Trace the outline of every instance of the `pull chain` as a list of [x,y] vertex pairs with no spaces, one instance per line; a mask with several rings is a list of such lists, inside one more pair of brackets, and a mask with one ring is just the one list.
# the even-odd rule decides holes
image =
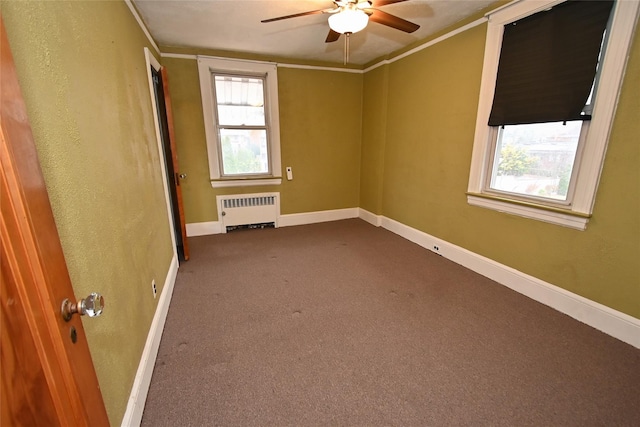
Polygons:
[[344,58],[343,65],[345,65],[348,63],[349,59],[350,38],[350,36],[353,33],[348,32],[346,33],[345,34],[345,41],[344,54]]

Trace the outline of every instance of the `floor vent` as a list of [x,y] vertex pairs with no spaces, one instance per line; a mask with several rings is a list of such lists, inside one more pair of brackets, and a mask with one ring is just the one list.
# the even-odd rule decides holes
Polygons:
[[259,193],[255,194],[248,194],[234,195],[216,196],[219,215],[219,218],[222,224],[222,230],[225,232],[240,228],[254,228],[277,227],[277,220],[280,211],[279,204],[279,193]]

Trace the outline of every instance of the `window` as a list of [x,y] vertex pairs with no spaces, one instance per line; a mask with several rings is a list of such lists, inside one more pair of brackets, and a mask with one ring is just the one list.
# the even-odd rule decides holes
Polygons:
[[[584,3],[524,0],[489,13],[485,55],[468,193],[468,203],[475,205],[584,230],[591,214],[609,133],[638,9],[638,2],[616,2],[610,20],[608,10],[600,13],[603,27],[609,18],[607,36],[603,43],[602,29],[590,35],[578,30],[579,40],[591,38],[591,62],[586,68],[597,66],[598,76],[589,75],[575,65],[577,61],[564,52],[555,58],[540,60],[539,46],[553,45],[555,51],[563,43],[553,31],[545,30],[543,36],[552,35],[548,40],[542,40],[537,35],[530,46],[512,36],[515,26],[522,34],[528,22],[533,22],[532,28],[539,28],[541,23],[533,21],[550,10],[561,11],[576,6],[584,10]],[[539,79],[540,70],[533,71],[540,62],[556,69],[554,76],[556,87],[547,90],[549,96],[539,95],[546,90],[526,78]],[[516,52],[511,64],[516,76],[505,75],[509,52]],[[588,18],[577,18],[575,9],[567,15],[579,25]],[[570,68],[575,74],[566,73]],[[594,2],[610,6],[606,2]]]
[[276,65],[269,63],[198,57],[198,63],[209,161],[210,177],[213,187],[260,185],[277,185],[281,183],[281,178]]
[[572,121],[568,122],[554,122],[530,124],[510,125],[499,127],[495,144],[491,149],[492,155],[484,191],[500,194],[507,194],[512,197],[539,199],[550,204],[566,205],[570,199],[570,183],[575,182],[574,165],[577,157],[583,121]]

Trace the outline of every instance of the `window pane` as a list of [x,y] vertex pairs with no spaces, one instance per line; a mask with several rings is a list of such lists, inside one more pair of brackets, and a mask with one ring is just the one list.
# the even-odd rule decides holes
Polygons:
[[215,75],[215,84],[216,100],[218,115],[218,123],[222,126],[243,126],[265,126],[263,79],[258,78],[238,77]]
[[269,172],[266,129],[220,129],[223,169],[223,175],[257,174],[264,174]]
[[582,121],[572,121],[564,124],[562,122],[506,126],[500,129],[496,149],[491,178],[491,189],[529,196],[541,197],[556,200],[566,200],[580,136]]

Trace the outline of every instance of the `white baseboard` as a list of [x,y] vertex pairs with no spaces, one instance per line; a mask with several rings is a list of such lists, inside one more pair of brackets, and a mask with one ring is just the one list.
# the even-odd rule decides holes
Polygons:
[[213,221],[209,222],[192,223],[186,224],[186,232],[188,237],[201,236],[205,235],[218,234],[222,233],[222,223],[219,221]]
[[292,214],[281,215],[278,219],[278,227],[294,226],[301,225],[324,222],[355,218],[359,218],[359,208],[344,208],[346,209],[341,209]]
[[139,426],[141,422],[144,408],[157,356],[159,346],[171,299],[178,270],[178,261],[175,255],[173,256],[156,310],[147,338],[146,342],[132,388],[126,411],[123,418],[121,426],[128,427]]
[[382,224],[382,216],[374,214],[368,211],[361,208],[359,208],[359,218],[364,220],[377,227],[380,227]]
[[[347,208],[341,209],[311,212],[293,214],[279,215],[277,223],[277,227],[283,227],[301,225],[324,222],[355,218],[359,217],[360,208]],[[187,236],[190,237],[217,234],[223,233],[222,222],[218,221],[213,221],[209,222],[203,222],[186,224],[186,228]]]
[[376,215],[360,209],[360,218],[375,225],[379,222],[382,227],[400,236],[497,282],[507,287],[574,318],[584,323],[635,347],[640,349],[640,320],[628,315],[536,278],[450,243],[386,217]]

